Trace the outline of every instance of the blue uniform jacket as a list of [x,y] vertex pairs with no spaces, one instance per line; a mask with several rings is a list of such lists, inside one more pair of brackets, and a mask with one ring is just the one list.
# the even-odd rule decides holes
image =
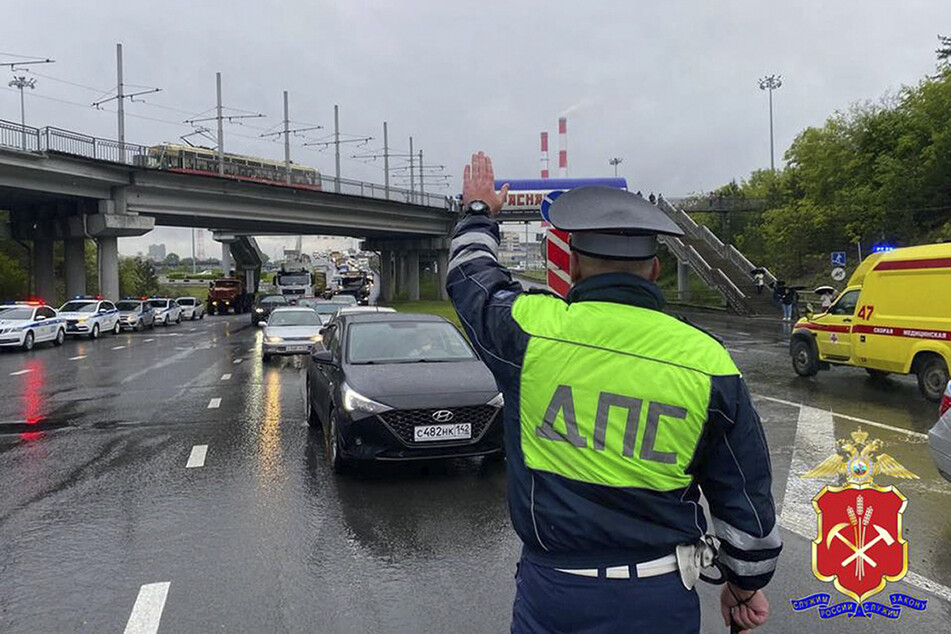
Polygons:
[[[521,453],[519,413],[520,372],[529,337],[512,317],[512,304],[524,290],[496,260],[500,232],[496,220],[472,215],[460,221],[453,236],[447,282],[449,295],[468,335],[496,379],[505,399],[504,419],[507,460],[509,504],[513,525],[524,544],[523,556],[537,563],[557,568],[587,568],[634,564],[673,553],[676,545],[696,543],[708,528],[699,501],[701,490],[709,503],[714,532],[721,541],[719,560],[730,580],[751,591],[766,585],[772,576],[781,547],[771,490],[771,468],[766,438],[741,376],[714,377],[704,431],[687,472],[693,477],[690,486],[674,491],[606,487],[572,480],[555,474],[528,469]],[[633,275],[609,274],[589,278],[574,287],[566,301],[610,301],[661,310],[664,297],[655,284]],[[549,525],[539,526],[535,518],[544,516]]]

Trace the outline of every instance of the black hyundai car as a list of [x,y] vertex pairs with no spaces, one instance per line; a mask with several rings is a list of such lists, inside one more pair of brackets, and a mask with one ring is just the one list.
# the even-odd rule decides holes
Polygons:
[[310,425],[322,425],[327,452],[335,471],[339,472],[350,462],[364,460],[399,460],[498,455],[502,450],[502,397],[491,374],[456,327],[443,318],[431,315],[390,313],[353,313],[337,315],[323,330],[323,345],[312,352],[306,373],[306,412]]

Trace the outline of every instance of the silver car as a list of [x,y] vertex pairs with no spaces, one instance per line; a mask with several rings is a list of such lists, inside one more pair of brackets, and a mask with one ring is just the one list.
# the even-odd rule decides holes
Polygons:
[[938,421],[928,434],[929,446],[936,468],[946,480],[951,481],[951,382],[949,382],[940,404]]
[[284,307],[273,310],[264,327],[262,351],[263,360],[268,361],[272,355],[288,355],[309,354],[314,346],[322,341],[320,330],[323,324],[320,318],[314,310],[304,307]]

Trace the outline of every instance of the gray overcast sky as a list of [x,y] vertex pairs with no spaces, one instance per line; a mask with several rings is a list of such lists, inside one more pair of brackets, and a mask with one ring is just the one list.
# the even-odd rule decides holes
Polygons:
[[[124,43],[126,83],[161,87],[163,92],[127,106],[127,140],[145,144],[176,140],[190,129],[180,122],[215,105],[214,72],[223,72],[225,105],[268,115],[245,126],[226,125],[226,151],[282,158],[282,145],[256,139],[262,130],[281,122],[281,90],[291,91],[291,120],[332,126],[332,105],[340,104],[342,132],[381,138],[383,120],[389,121],[391,145],[405,147],[411,134],[429,162],[447,165],[453,174],[452,191],[458,191],[462,164],[473,149],[489,151],[500,177],[535,177],[539,170],[538,132],[549,130],[554,170],[557,162],[557,116],[567,110],[570,176],[609,176],[608,158],[618,156],[631,188],[674,195],[709,189],[769,164],[767,96],[756,88],[758,76],[781,73],[785,83],[775,96],[778,157],[803,127],[820,124],[833,111],[917,81],[934,68],[937,33],[951,34],[951,2],[936,0],[802,0],[781,3],[752,0],[604,0],[583,2],[390,0],[254,0],[165,0],[159,4],[127,0],[47,0],[19,4],[6,30],[2,52],[55,58],[55,64],[36,67],[38,89],[27,97],[27,123],[35,126],[53,125],[114,138],[115,114],[51,99],[88,105],[98,93],[60,80],[108,91],[115,85],[115,42]],[[186,252],[184,232],[165,228],[138,240],[123,240],[122,251],[134,252],[150,242],[165,241],[173,251]],[[342,176],[382,182],[382,165],[344,160]],[[333,153],[294,147],[294,159],[332,173]],[[19,119],[18,94],[0,89],[0,118]],[[281,239],[264,241],[272,255]]]

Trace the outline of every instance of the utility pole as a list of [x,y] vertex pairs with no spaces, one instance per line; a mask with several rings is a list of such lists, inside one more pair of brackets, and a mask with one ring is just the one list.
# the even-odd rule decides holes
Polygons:
[[[21,132],[22,136],[21,145],[23,150],[27,150],[27,138],[25,120],[25,105],[24,88],[35,89],[36,81],[33,77],[29,79],[22,75],[18,76],[14,75],[14,78],[7,84],[11,87],[17,88],[20,92],[21,110]],[[18,66],[34,64],[40,64],[53,63],[55,60],[47,59],[34,58],[25,61],[7,62],[0,63],[0,66],[8,66],[11,72],[18,70]]]
[[21,135],[22,133],[21,148],[27,151],[27,139],[25,119],[25,109],[24,88],[35,89],[36,82],[35,78],[28,78],[22,76],[14,76],[14,79],[10,81],[8,85],[19,89],[20,93],[21,111]]
[[[217,146],[218,176],[224,177],[224,141],[223,124],[226,119],[230,122],[241,119],[252,118],[263,118],[264,114],[226,115],[223,113],[224,107],[222,103],[222,88],[221,73],[216,71],[216,116],[185,120],[184,123],[192,125],[213,120],[217,120]],[[196,132],[191,134],[203,134],[208,131],[203,127],[197,127]],[[187,137],[182,137],[184,141]]]
[[125,163],[127,154],[125,142],[125,112],[124,107],[125,99],[132,101],[138,96],[160,92],[160,88],[148,88],[139,92],[126,93],[124,86],[124,68],[122,43],[116,43],[117,77],[116,95],[95,102],[90,105],[99,109],[104,104],[113,100],[117,100],[117,127],[120,162]]
[[421,149],[419,152],[419,176],[420,192],[421,201],[422,203],[425,199],[424,181],[423,174],[424,176],[423,165],[423,152]]
[[[216,71],[216,92],[217,98],[216,102],[217,126],[218,173],[220,178],[224,176],[223,135],[222,100],[222,92],[221,73]],[[228,271],[225,271],[226,276]]]
[[414,161],[413,138],[411,135],[409,138],[409,157],[410,163],[409,167],[410,171],[410,194],[411,202],[415,202],[415,195],[414,172]]
[[290,135],[307,131],[322,129],[322,126],[313,126],[295,129],[290,129],[289,110],[289,101],[288,90],[283,91],[283,130],[278,132],[262,133],[259,137],[264,138],[279,136],[284,136],[284,150],[285,182],[288,186],[292,184],[292,179],[290,149]]
[[284,90],[283,93],[284,131],[283,129],[284,141],[285,167],[285,181],[289,186],[291,183],[290,156],[290,148],[289,137],[290,133],[289,126],[289,116],[288,95],[288,91]]
[[196,250],[195,229],[193,226],[191,229],[192,262],[192,272],[193,276],[197,273]]
[[773,91],[782,86],[782,77],[779,75],[769,75],[759,80],[759,89],[768,91],[769,95],[769,110],[770,132],[770,159],[771,171],[775,172],[774,151],[774,134],[773,111]]
[[387,122],[383,121],[383,128],[384,152],[383,156],[384,160],[385,186],[385,196],[388,201],[390,197],[390,181],[389,158],[388,133]]
[[624,159],[617,157],[613,158],[609,159],[609,164],[614,167],[614,176],[617,177],[618,175],[618,166]]
[[341,140],[341,134],[339,124],[339,108],[337,104],[334,107],[334,129],[332,141],[315,141],[302,144],[305,146],[318,146],[325,148],[331,145],[335,146],[335,192],[339,193],[341,185],[340,160],[340,146],[344,143],[365,143],[373,139],[373,137],[360,137]]

